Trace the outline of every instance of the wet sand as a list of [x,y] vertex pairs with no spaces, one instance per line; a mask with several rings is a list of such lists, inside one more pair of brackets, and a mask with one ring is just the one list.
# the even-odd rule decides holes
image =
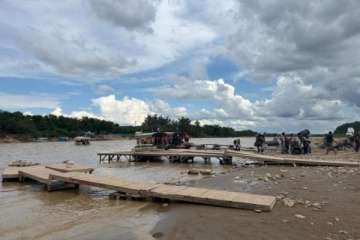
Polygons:
[[[277,203],[270,213],[252,211],[181,203],[169,204],[169,212],[160,220],[151,233],[157,239],[262,239],[324,239],[328,240],[345,239],[360,239],[360,168],[338,167],[319,167],[275,166],[264,166],[235,168],[225,173],[209,178],[205,178],[197,181],[192,185],[199,187],[272,195],[277,197]],[[332,151],[327,156],[324,149],[313,147],[312,153],[308,155],[301,155],[302,158],[315,159],[330,159],[336,161],[349,161],[360,162],[360,153],[356,153],[350,149],[339,151],[335,156]],[[268,151],[263,154],[282,156],[278,151]]]

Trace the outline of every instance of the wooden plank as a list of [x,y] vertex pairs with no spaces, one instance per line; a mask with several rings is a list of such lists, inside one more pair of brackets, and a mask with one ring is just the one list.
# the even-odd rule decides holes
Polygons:
[[178,195],[184,197],[196,197],[200,196],[207,191],[209,191],[209,189],[202,188],[188,187],[176,193],[176,195]]
[[228,201],[238,196],[238,194],[232,195],[231,194],[231,193],[217,190],[209,190],[203,194],[203,197],[207,199],[222,200],[226,200]]
[[176,199],[179,200],[189,201],[197,203],[227,207],[254,210],[271,211],[276,202],[276,198],[272,196],[259,195],[253,194],[244,193],[213,190],[203,191],[197,192],[192,188],[190,192],[186,191],[181,191],[177,193]]
[[171,198],[171,196],[182,190],[183,190],[188,187],[183,186],[179,186],[167,185],[163,184],[161,185],[160,185],[156,188],[150,190],[149,193],[150,196],[162,198]]
[[12,166],[6,167],[4,168],[2,176],[3,180],[8,179],[18,179],[19,177],[19,170],[30,168],[37,168],[42,167],[39,165],[34,165],[36,166],[32,166],[18,167]]
[[54,173],[58,173],[54,170],[45,168],[44,166],[41,166],[37,168],[26,168],[19,170],[19,177],[26,177],[37,181],[46,184],[51,184],[51,180],[49,179],[49,175]]
[[308,159],[290,158],[283,157],[269,156],[260,154],[245,152],[234,151],[228,150],[227,152],[226,150],[226,155],[240,157],[244,157],[255,160],[261,160],[267,162],[283,163],[294,164],[292,163],[313,166],[340,166],[359,167],[360,163],[358,162],[341,161],[327,160]]
[[166,198],[172,200],[177,200],[197,203],[227,207],[249,209],[253,210],[257,209],[265,211],[271,211],[276,201],[276,198],[272,196],[266,196],[246,193],[232,192],[191,187],[160,184],[145,183],[136,181],[125,180],[102,176],[98,176],[76,172],[64,173],[58,172],[56,173],[50,174],[50,178],[60,180],[65,182],[91,186],[105,188],[107,189],[130,194],[137,194],[146,197],[155,197]]
[[[276,202],[276,198],[272,196],[256,195],[250,196],[244,196],[244,195],[240,193],[238,197],[231,200],[231,205],[232,207],[245,209],[256,210],[256,209],[264,211],[271,211]],[[248,201],[244,201],[244,198],[248,197]]]
[[60,180],[65,182],[96,187],[103,188],[115,191],[126,192],[132,194],[140,194],[140,191],[147,191],[156,187],[158,184],[152,184],[134,181],[124,180],[113,178],[103,176],[99,176],[86,174],[78,174],[58,173],[54,173],[56,174],[51,174],[51,178]]
[[62,172],[85,172],[92,173],[94,170],[94,168],[77,164],[65,164],[62,163],[58,164],[46,165],[46,169],[47,168]]

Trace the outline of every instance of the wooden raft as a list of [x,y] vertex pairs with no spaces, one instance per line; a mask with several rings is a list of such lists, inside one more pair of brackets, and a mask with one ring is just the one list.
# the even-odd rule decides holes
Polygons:
[[162,184],[155,184],[114,178],[102,176],[97,176],[86,174],[73,172],[69,173],[58,173],[51,173],[48,179],[63,181],[63,182],[96,187],[103,188],[128,194],[137,195],[147,198],[157,198],[190,202],[226,207],[253,210],[271,211],[276,202],[276,198],[273,196],[269,196],[254,194],[216,190],[212,190],[203,188],[199,188],[182,186],[177,186]]

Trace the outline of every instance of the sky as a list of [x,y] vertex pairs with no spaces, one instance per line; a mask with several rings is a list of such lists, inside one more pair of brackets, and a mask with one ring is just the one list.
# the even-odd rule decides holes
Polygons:
[[360,120],[360,1],[352,0],[311,0],[292,1],[284,0],[80,0],[44,1],[0,0],[0,110],[13,112],[18,111],[30,115],[54,115],[80,118],[86,116],[115,122],[123,126],[139,126],[146,116],[155,114],[176,120],[182,117],[189,118],[192,122],[199,121],[201,125],[207,124],[233,128],[240,131],[249,129],[259,132],[298,132],[306,128],[312,133],[322,133],[333,130],[339,125]]

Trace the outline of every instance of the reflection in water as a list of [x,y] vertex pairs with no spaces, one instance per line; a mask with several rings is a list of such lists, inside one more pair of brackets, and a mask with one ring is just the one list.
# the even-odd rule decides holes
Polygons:
[[[22,184],[15,182],[5,182],[0,185],[0,210],[1,214],[0,223],[1,228],[0,239],[30,239],[34,238],[47,239],[108,239],[112,238],[127,239],[153,239],[148,233],[160,218],[159,203],[137,202],[114,200],[109,200],[108,195],[111,191],[98,188],[82,186],[81,188],[50,192],[46,192],[44,185],[34,182],[26,182]],[[192,168],[211,169],[216,172],[224,172],[233,166],[221,166],[215,158],[211,165],[205,165],[203,158],[195,158],[194,163],[185,164],[175,163],[170,163],[166,160],[159,162],[134,163],[124,160],[120,162],[108,163],[99,163],[98,152],[129,151],[135,144],[135,140],[119,140],[117,141],[93,141],[91,145],[83,146],[77,146],[72,142],[52,142],[32,143],[0,144],[0,167],[1,173],[8,163],[15,160],[27,160],[40,163],[44,165],[63,162],[68,159],[80,164],[90,166],[95,168],[94,174],[154,183],[159,183],[177,181],[184,181],[201,178],[201,175],[195,176],[187,174],[187,170]],[[210,139],[191,139],[196,144],[205,143],[232,144],[233,139],[227,138],[222,139],[214,138]],[[242,140],[243,146],[252,146],[253,138],[246,138]]]

